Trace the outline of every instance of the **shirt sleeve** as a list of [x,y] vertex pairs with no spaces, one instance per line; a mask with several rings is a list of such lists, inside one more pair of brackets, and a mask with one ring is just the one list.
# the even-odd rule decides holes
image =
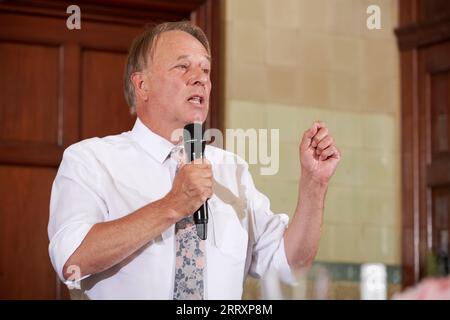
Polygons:
[[[90,163],[79,149],[69,147],[64,153],[62,161],[52,187],[50,205],[50,209],[48,229],[49,242],[49,253],[51,262],[60,279],[68,285],[74,284],[74,281],[66,281],[63,276],[63,267],[69,258],[79,246],[87,234],[94,224],[105,221],[107,213],[107,208],[97,191],[99,182],[97,169],[95,170],[95,163]],[[77,266],[74,266],[71,271],[75,277],[78,273]]]
[[269,269],[274,270],[282,282],[292,285],[296,285],[296,278],[287,261],[284,245],[284,233],[288,225],[289,219],[288,214],[274,214],[270,208],[270,202],[268,198],[256,189],[252,178],[247,167],[243,174],[244,183],[247,189],[247,196],[248,204],[253,219],[253,235],[254,241],[252,251],[252,258],[249,270],[249,274],[254,277],[259,278],[263,277]]

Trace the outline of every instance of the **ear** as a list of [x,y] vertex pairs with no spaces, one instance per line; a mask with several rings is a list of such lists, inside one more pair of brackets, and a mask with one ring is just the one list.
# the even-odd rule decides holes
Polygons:
[[133,84],[135,91],[136,98],[138,98],[144,101],[148,101],[148,87],[145,74],[141,72],[136,72],[131,75],[131,80]]

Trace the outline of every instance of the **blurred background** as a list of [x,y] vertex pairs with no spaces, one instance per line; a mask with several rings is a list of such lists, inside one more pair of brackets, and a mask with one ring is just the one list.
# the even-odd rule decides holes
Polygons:
[[[258,163],[250,167],[257,187],[271,199],[273,211],[292,215],[296,205],[299,174],[298,145],[303,132],[317,119],[326,122],[342,153],[342,159],[328,191],[320,247],[313,270],[299,280],[300,286],[293,288],[248,278],[244,292],[244,299],[276,298],[278,290],[283,298],[361,299],[361,267],[367,263],[381,263],[386,273],[386,298],[426,277],[448,275],[448,248],[450,181],[450,2],[442,0],[133,0],[75,1],[0,1],[0,299],[68,299],[67,289],[56,277],[48,257],[47,223],[50,191],[64,148],[80,140],[130,130],[135,119],[130,113],[123,97],[122,83],[125,58],[132,40],[149,23],[189,19],[204,29],[211,41],[213,58],[211,111],[206,125],[220,129],[233,128],[280,129],[280,168],[276,175],[262,176]],[[69,30],[66,25],[68,5],[78,5],[81,11],[81,29]],[[370,30],[367,25],[369,5],[379,6],[381,28]],[[324,282],[326,294],[319,293]]]

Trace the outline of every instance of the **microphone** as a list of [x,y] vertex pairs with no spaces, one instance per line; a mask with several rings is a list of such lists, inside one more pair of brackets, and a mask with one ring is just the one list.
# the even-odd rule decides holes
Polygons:
[[[201,122],[196,122],[185,125],[183,132],[185,153],[187,162],[191,162],[196,159],[203,158],[206,142],[203,138],[203,130]],[[200,239],[205,240],[207,236],[208,212],[208,202],[203,203],[198,210],[193,214],[193,219],[196,225],[197,233]]]

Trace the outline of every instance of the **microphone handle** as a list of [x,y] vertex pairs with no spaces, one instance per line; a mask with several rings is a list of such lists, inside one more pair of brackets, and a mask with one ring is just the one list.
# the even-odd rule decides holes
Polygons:
[[204,204],[202,204],[198,210],[194,213],[194,221],[196,224],[203,223],[207,223],[208,221],[208,200],[206,200]]
[[[202,204],[198,210],[194,213],[193,218],[194,222],[196,226],[197,234],[201,240],[206,240],[207,236],[208,213],[208,200],[206,200],[204,204]],[[202,146],[202,150],[200,158],[203,158],[203,154],[204,146]],[[191,160],[193,161],[195,157],[193,152],[191,155]],[[193,145],[191,145],[191,151],[195,150]],[[205,140],[200,143],[205,144]]]

